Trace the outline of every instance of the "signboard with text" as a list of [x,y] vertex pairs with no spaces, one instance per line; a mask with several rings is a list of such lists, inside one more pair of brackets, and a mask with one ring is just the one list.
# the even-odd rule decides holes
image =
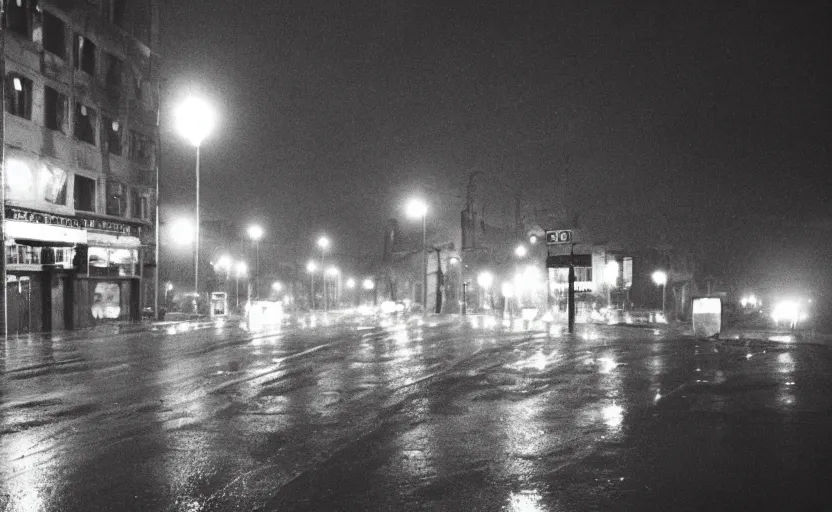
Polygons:
[[545,236],[547,245],[551,245],[571,243],[573,239],[573,235],[572,230],[552,230],[550,231],[546,231]]
[[16,207],[5,207],[6,220],[18,221],[55,226],[60,226],[77,229],[85,229],[116,233],[127,235],[136,236],[139,234],[139,227],[123,222],[113,220],[79,217],[73,217],[42,212],[35,211]]

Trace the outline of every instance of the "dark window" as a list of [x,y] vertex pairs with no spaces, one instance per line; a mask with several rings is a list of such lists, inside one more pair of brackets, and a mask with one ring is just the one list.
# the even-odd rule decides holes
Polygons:
[[86,38],[80,35],[76,35],[75,41],[74,52],[75,65],[76,69],[83,71],[89,75],[94,76],[96,71],[96,45]]
[[6,7],[5,16],[3,20],[4,27],[11,32],[18,34],[27,38],[31,38],[32,34],[32,12],[36,3],[36,0],[13,0],[6,3]]
[[6,76],[5,92],[6,90],[6,111],[10,114],[27,119],[31,119],[32,100],[32,81],[21,75],[15,73],[11,73]]
[[45,119],[44,121],[47,128],[61,132],[65,132],[65,125],[67,114],[67,101],[66,96],[47,86],[45,88],[44,103]]
[[96,208],[96,180],[77,175],[74,176],[74,208],[78,210],[94,212]]
[[152,166],[154,162],[155,145],[153,139],[139,132],[131,131],[130,134],[130,140],[129,155],[131,160],[145,166]]
[[131,217],[138,219],[147,220],[149,219],[149,203],[147,195],[143,194],[139,190],[133,189],[131,198],[132,208]]
[[44,10],[43,15],[43,48],[53,54],[61,58],[66,58],[66,30],[64,21]]
[[117,155],[122,155],[122,146],[121,137],[122,127],[118,121],[103,117],[103,125],[105,134],[104,139],[107,144],[107,149],[110,154]]
[[124,216],[126,212],[126,208],[127,196],[125,186],[119,182],[107,181],[107,188],[106,214],[116,216]]
[[96,143],[95,137],[96,115],[95,110],[80,103],[76,103],[74,129],[74,133],[75,137],[82,141],[95,145]]

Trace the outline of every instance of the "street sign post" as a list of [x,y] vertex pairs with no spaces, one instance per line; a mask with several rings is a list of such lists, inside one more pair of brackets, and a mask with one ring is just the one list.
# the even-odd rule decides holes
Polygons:
[[572,230],[553,230],[545,232],[546,242],[547,245],[551,245],[571,243],[573,239],[573,235]]
[[568,295],[567,299],[568,315],[568,333],[574,333],[575,313],[575,292],[574,288],[575,274],[574,268],[575,264],[574,257],[574,249],[573,234],[572,230],[550,230],[545,232],[546,242],[547,246],[566,244],[570,244],[569,268],[568,279]]

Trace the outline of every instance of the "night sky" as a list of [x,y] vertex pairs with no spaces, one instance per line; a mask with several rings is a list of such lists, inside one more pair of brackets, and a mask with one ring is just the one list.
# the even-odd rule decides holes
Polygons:
[[[614,1],[534,2],[427,2],[423,0],[359,2],[180,0],[164,3],[163,49],[168,79],[165,97],[169,108],[190,87],[211,97],[220,114],[217,132],[203,145],[202,206],[206,218],[227,218],[239,224],[258,219],[288,258],[305,258],[317,233],[328,232],[341,252],[380,254],[382,226],[388,217],[401,217],[404,198],[420,192],[431,201],[433,223],[457,223],[469,171],[484,172],[480,196],[488,223],[512,223],[514,195],[519,192],[525,209],[548,207],[575,216],[600,239],[675,244],[699,253],[715,273],[741,270],[749,276],[769,276],[785,268],[794,279],[810,282],[829,275],[832,203],[826,199],[832,186],[829,169],[830,125],[830,2],[618,2]],[[193,202],[192,154],[176,135],[166,131],[161,201],[188,209]]]

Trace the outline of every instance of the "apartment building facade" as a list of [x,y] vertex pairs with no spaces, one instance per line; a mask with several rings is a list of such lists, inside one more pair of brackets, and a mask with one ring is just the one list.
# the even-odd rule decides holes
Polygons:
[[3,18],[5,74],[4,80],[3,181],[3,277],[6,282],[4,332],[11,334],[81,328],[112,320],[139,320],[143,308],[153,305],[155,273],[155,221],[159,138],[157,124],[159,105],[158,27],[157,5],[147,0],[8,0]]

